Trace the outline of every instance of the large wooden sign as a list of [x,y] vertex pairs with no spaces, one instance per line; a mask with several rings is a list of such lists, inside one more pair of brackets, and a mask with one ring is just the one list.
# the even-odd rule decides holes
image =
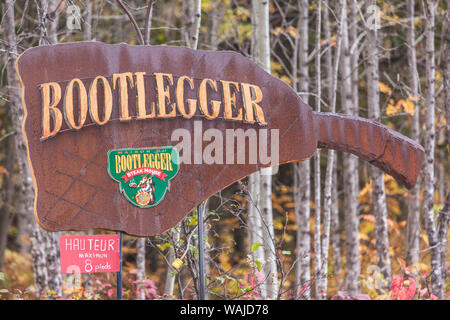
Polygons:
[[[17,59],[17,70],[22,84],[23,104],[25,112],[23,127],[35,189],[35,214],[40,226],[51,231],[102,228],[121,231],[140,236],[160,234],[174,226],[203,200],[233,183],[266,166],[304,160],[312,156],[318,146],[351,152],[380,167],[408,187],[413,186],[423,162],[423,147],[384,126],[364,119],[338,115],[314,113],[288,85],[266,73],[251,61],[236,53],[196,51],[181,47],[112,45],[92,42],[82,42],[30,48]],[[277,155],[268,160],[269,153]]]

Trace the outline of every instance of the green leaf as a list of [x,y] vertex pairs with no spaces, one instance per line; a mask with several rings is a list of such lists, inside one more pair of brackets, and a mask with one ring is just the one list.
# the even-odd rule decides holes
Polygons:
[[197,218],[193,217],[189,217],[187,220],[187,221],[186,225],[190,226],[194,226],[197,225]]
[[257,242],[258,243],[254,243],[251,248],[251,252],[255,252],[261,245],[261,243]]
[[5,278],[5,276],[3,272],[0,272],[0,280],[2,280],[2,282]]
[[291,251],[285,250],[283,250],[282,253],[284,255],[291,255]]
[[256,260],[254,261],[258,269],[258,271],[260,271],[262,267],[262,263],[258,260]]

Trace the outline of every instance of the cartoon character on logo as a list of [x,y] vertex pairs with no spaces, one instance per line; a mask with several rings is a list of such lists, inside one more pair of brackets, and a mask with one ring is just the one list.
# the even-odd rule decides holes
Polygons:
[[146,206],[149,204],[153,204],[155,200],[155,188],[153,180],[153,176],[150,176],[144,175],[138,184],[131,182],[128,187],[136,188],[140,188],[137,192],[135,198],[137,203],[141,206]]

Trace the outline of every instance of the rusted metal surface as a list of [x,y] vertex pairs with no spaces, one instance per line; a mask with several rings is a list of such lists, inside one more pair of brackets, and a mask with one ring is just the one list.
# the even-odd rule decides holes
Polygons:
[[424,162],[424,148],[414,141],[398,133],[379,123],[363,118],[340,114],[322,113],[313,112],[318,144],[318,148],[327,148],[351,153],[371,163],[392,176],[403,185],[410,189],[415,185],[419,172]]
[[[90,42],[81,42],[31,48],[18,58],[17,69],[23,88],[23,101],[25,116],[23,129],[35,186],[35,216],[41,226],[49,231],[82,230],[97,228],[123,231],[137,236],[148,236],[162,233],[173,227],[202,201],[233,183],[264,167],[258,155],[257,164],[193,164],[181,163],[178,174],[172,181],[164,200],[156,206],[144,209],[134,206],[120,193],[117,183],[108,176],[106,159],[109,150],[124,148],[147,148],[177,145],[170,138],[176,128],[186,128],[193,138],[196,132],[194,120],[199,120],[203,130],[214,128],[224,133],[226,129],[279,129],[279,164],[311,158],[317,146],[333,148],[353,153],[381,168],[409,187],[414,184],[423,159],[423,149],[409,139],[373,122],[340,116],[314,114],[288,85],[264,72],[251,61],[236,53],[196,51],[181,47],[112,45]],[[172,73],[175,80],[184,75],[194,78],[194,86],[198,87],[200,79],[222,80],[253,84],[261,88],[263,98],[260,104],[267,124],[224,121],[222,112],[215,120],[207,120],[199,111],[190,119],[180,117],[137,120],[136,86],[128,88],[128,98],[131,121],[118,121],[122,116],[117,109],[113,109],[110,122],[99,127],[89,117],[81,130],[71,130],[64,121],[58,134],[42,141],[42,97],[39,86],[52,81],[64,87],[75,76],[88,86],[99,74],[110,80],[113,74],[126,72]],[[157,93],[155,89],[145,87],[148,101],[155,101]],[[220,100],[222,92],[209,90],[209,100]],[[184,99],[195,99],[195,90],[186,90]],[[114,91],[112,98],[116,104],[120,98],[119,93]],[[170,87],[171,98],[176,96],[175,87]],[[202,150],[209,143],[202,141]],[[63,110],[62,102],[56,107]],[[99,92],[99,100],[105,96]],[[247,144],[246,159],[249,151]]]

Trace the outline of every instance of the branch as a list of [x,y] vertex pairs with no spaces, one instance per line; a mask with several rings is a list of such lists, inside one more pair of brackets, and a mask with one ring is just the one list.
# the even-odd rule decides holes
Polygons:
[[135,29],[139,39],[141,45],[145,44],[144,43],[144,39],[142,34],[138,26],[136,21],[131,13],[121,0],[117,0],[118,4],[120,5],[127,15],[132,23]]
[[1,137],[0,138],[0,142],[4,140],[10,136],[16,133],[14,132],[16,131],[12,131],[8,133]]
[[153,0],[148,0],[147,3],[146,17],[145,21],[144,36],[145,45],[148,45],[150,41],[150,25],[152,14],[152,12]]

